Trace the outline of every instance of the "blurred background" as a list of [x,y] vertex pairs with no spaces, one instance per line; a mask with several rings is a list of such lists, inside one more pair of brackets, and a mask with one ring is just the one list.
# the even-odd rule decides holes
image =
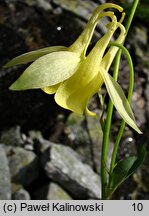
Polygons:
[[[40,90],[30,90],[13,92],[7,89],[19,76],[25,69],[26,65],[5,69],[3,67],[8,61],[15,57],[28,51],[35,50],[44,47],[58,45],[69,46],[79,35],[83,29],[93,10],[102,3],[109,2],[116,3],[124,7],[127,15],[130,11],[132,0],[107,1],[101,0],[0,0],[0,199],[37,199],[60,199],[64,200],[77,199],[100,199],[100,165],[102,133],[99,121],[102,110],[97,94],[93,97],[89,104],[90,108],[97,113],[97,117],[93,118],[85,116],[78,116],[70,112],[59,107],[54,101],[54,97],[46,94]],[[149,39],[148,35],[149,17],[149,0],[142,0],[139,5],[125,44],[132,56],[135,69],[135,83],[132,101],[132,107],[135,114],[137,123],[143,132],[143,135],[139,135],[128,127],[126,127],[120,146],[118,154],[118,160],[132,155],[137,155],[138,147],[144,143],[148,152],[144,163],[115,193],[112,199],[149,199],[149,131],[148,127],[149,111]],[[126,58],[122,56],[120,69],[119,82],[127,94],[129,75],[129,70]],[[114,143],[121,121],[119,116],[115,110],[111,130],[108,160],[110,161],[111,153]],[[102,25],[98,25],[90,46],[92,48],[105,30]],[[105,97],[105,109],[109,97]],[[103,86],[103,94],[106,92]]]

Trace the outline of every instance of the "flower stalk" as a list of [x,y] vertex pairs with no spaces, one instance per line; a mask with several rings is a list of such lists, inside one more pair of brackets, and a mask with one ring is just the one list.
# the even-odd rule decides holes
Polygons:
[[[111,100],[109,100],[109,102],[107,112],[107,116],[103,134],[102,154],[101,161],[101,171],[102,191],[102,199],[106,199],[107,197],[107,189],[108,185],[107,174],[107,168],[106,164],[108,151],[108,147],[110,132],[112,118],[113,110],[113,104]],[[125,48],[121,46],[121,48],[118,52],[115,61],[113,76],[114,80],[117,80],[118,76],[120,61],[122,50],[124,51],[127,57],[129,65],[130,71],[130,78],[128,94],[128,99],[129,103],[131,102],[132,92],[133,92],[134,78],[134,72],[133,65],[131,59],[131,58],[128,52]],[[119,145],[121,139],[124,131],[125,125],[125,121],[123,120],[120,127],[115,143],[112,155],[110,167],[110,170],[109,179],[113,171],[116,161],[117,152]],[[137,7],[139,2],[139,0],[134,0],[130,14],[126,22],[126,35],[127,35],[133,19]],[[115,44],[113,43],[114,46],[118,46],[118,44]]]

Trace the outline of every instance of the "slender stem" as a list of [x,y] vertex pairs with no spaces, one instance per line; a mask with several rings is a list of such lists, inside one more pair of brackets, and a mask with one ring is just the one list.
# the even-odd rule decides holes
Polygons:
[[[125,54],[127,58],[130,70],[129,86],[128,93],[128,97],[127,97],[129,104],[131,101],[133,91],[134,81],[134,69],[132,60],[130,55],[127,49],[122,45],[118,44],[114,42],[111,42],[110,45],[119,47]],[[121,138],[122,137],[125,126],[125,121],[122,121],[118,134],[116,140],[113,151],[112,156],[110,167],[110,174],[111,174],[115,165],[116,157],[118,148]]]
[[[128,60],[130,71],[129,89],[128,92],[128,100],[130,103],[133,91],[134,81],[134,73],[133,64],[131,60],[131,56],[130,56],[128,51],[123,47],[123,49],[121,46],[121,50],[119,50],[116,60],[115,65],[113,77],[116,81],[117,80],[118,74],[119,66],[122,50],[124,51],[126,56]],[[125,122],[123,120],[122,122],[116,139],[115,145],[113,151],[111,162],[110,171],[111,174],[112,172],[116,161],[116,157],[119,144],[122,137],[125,126]],[[134,2],[128,19],[125,26],[126,30],[126,35],[127,35],[133,19],[137,6],[139,2],[139,0],[134,0]]]
[[126,30],[126,33],[128,33],[130,27],[134,16],[136,11],[136,9],[139,3],[139,0],[134,0],[131,10],[131,11],[128,18],[125,26]]
[[106,123],[104,127],[103,136],[102,150],[101,159],[101,174],[102,190],[102,199],[106,199],[106,195],[107,181],[107,169],[106,165],[107,160],[108,148],[109,139],[110,129],[111,124],[112,112],[113,111],[112,108],[113,104],[111,103],[109,103],[108,108],[108,114],[106,119]]
[[[107,180],[107,166],[106,168],[107,160],[108,148],[110,129],[111,124],[113,109],[113,105],[110,99],[109,101],[107,113],[107,117],[104,129],[103,138],[102,148],[101,167],[101,174],[102,192],[102,199],[106,199]],[[126,34],[127,34],[131,25],[136,9],[139,2],[139,0],[134,0],[130,14],[126,23]],[[118,134],[116,147],[114,155],[112,161],[112,166],[113,168],[115,163],[116,157],[117,149],[122,136],[125,125],[126,124],[122,122],[121,129],[120,127],[120,131]],[[116,57],[114,68],[113,78],[116,80],[117,80],[119,68],[120,61],[121,55],[121,50],[119,50]]]

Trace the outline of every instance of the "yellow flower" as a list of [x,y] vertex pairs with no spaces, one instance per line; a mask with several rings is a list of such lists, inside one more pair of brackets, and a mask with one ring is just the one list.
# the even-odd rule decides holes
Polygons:
[[[49,94],[55,94],[55,100],[57,104],[76,113],[81,114],[86,110],[89,115],[94,115],[94,113],[88,110],[87,105],[88,101],[101,87],[104,81],[110,97],[114,105],[125,122],[133,128],[139,133],[141,132],[135,123],[135,118],[128,102],[120,86],[108,73],[109,69],[118,50],[118,47],[111,47],[107,52],[108,45],[116,30],[120,27],[120,33],[116,41],[118,43],[123,43],[125,36],[125,28],[121,23],[124,17],[124,13],[119,23],[113,12],[109,11],[105,12],[102,11],[108,8],[115,8],[122,12],[123,10],[119,5],[108,3],[97,7],[82,33],[76,41],[68,48],[60,46],[46,48],[24,54],[13,59],[6,65],[7,67],[28,62],[34,61],[24,72],[15,83],[11,84],[10,90],[22,90],[40,88],[45,92]],[[107,25],[107,31],[103,37],[99,40],[89,54],[86,57],[86,52],[96,26],[99,20],[104,16],[108,16],[111,20]]]

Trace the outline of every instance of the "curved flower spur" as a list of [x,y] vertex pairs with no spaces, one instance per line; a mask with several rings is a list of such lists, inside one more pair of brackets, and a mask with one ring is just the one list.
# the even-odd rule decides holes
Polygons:
[[[122,12],[123,10],[120,6],[111,3],[107,3],[96,8],[82,33],[74,43],[68,48],[60,46],[49,47],[27,53],[13,59],[5,65],[8,67],[34,61],[14,83],[10,87],[11,90],[21,90],[41,88],[45,92],[48,94],[55,94],[55,100],[57,104],[64,108],[79,114],[83,114],[85,110],[90,115],[94,115],[96,114],[88,110],[87,105],[88,101],[101,87],[103,83],[105,83],[107,90],[112,101],[117,110],[126,123],[129,125],[139,133],[141,133],[135,122],[135,119],[133,113],[120,85],[109,75],[108,71],[118,50],[118,47],[112,47],[105,53],[111,39],[117,28],[120,28],[120,33],[116,41],[119,44],[123,43],[125,38],[125,28],[121,23],[124,18],[124,13],[122,13],[122,17],[119,22],[118,22],[116,17],[112,11],[103,11],[108,8],[114,8]],[[111,21],[107,25],[107,31],[103,37],[99,40],[87,56],[86,57],[86,52],[92,37],[95,28],[100,19],[105,16],[110,17]]]

